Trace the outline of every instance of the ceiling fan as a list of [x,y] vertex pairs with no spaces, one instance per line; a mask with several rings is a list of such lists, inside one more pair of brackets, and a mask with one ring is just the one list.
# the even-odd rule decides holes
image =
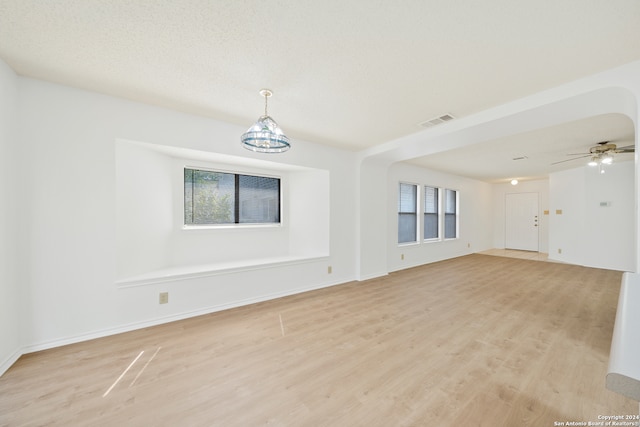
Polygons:
[[598,143],[594,146],[590,147],[588,153],[578,153],[566,154],[569,156],[577,156],[570,159],[560,161],[552,163],[552,165],[566,162],[588,157],[592,157],[588,165],[593,166],[612,164],[613,160],[613,155],[620,153],[635,153],[635,146],[631,145],[618,148],[617,145],[608,141],[603,141]]

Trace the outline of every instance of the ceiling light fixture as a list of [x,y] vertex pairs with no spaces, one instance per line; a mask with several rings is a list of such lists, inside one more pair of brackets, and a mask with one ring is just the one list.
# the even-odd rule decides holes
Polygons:
[[512,179],[510,183],[514,186],[518,184],[520,182],[516,179]]
[[601,163],[609,165],[612,164],[613,161],[613,157],[608,155],[606,155],[601,159]]
[[598,167],[601,174],[605,173],[603,166],[607,165],[611,165],[613,162],[613,156],[609,154],[603,153],[599,153],[592,156],[590,161],[587,164],[588,166],[593,167]]
[[611,165],[613,162],[613,156],[609,154],[599,153],[599,154],[592,156],[590,161],[586,164],[591,167],[598,167],[599,173],[604,175],[605,171],[603,166],[607,165]]
[[241,137],[242,146],[247,149],[255,152],[270,153],[279,153],[287,151],[290,147],[289,139],[283,132],[274,120],[267,114],[267,99],[273,95],[272,91],[268,89],[262,89],[259,94],[265,98],[265,112]]

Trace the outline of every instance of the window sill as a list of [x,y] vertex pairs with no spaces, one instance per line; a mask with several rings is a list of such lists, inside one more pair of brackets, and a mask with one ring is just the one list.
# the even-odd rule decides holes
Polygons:
[[416,241],[412,242],[398,243],[398,247],[413,246],[418,245],[421,243],[419,242]]
[[151,272],[125,278],[116,281],[116,285],[120,288],[126,288],[143,286],[174,281],[208,277],[239,272],[256,270],[300,264],[315,262],[328,259],[328,255],[310,255],[308,256],[294,256],[267,258],[232,262],[173,267],[157,270]]
[[262,228],[282,228],[282,223],[246,223],[244,224],[230,224],[208,225],[186,225],[182,226],[182,231],[222,230],[220,229],[239,229]]

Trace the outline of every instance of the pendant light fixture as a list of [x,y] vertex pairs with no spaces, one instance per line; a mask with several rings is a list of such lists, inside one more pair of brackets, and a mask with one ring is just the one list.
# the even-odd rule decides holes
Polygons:
[[265,98],[265,112],[241,137],[242,146],[247,149],[255,152],[270,153],[279,153],[287,151],[290,147],[289,139],[283,132],[274,120],[268,115],[267,108],[267,99],[273,95],[272,91],[268,89],[262,89],[259,94]]

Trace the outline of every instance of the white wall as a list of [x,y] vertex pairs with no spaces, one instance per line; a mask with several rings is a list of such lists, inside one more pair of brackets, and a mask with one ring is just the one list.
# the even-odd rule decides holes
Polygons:
[[388,195],[386,190],[389,184],[388,169],[391,163],[383,161],[379,162],[374,158],[365,158],[354,163],[358,175],[357,179],[358,191],[356,200],[357,204],[356,214],[358,219],[357,252],[357,280],[364,280],[385,275],[389,272],[387,263],[388,259],[387,251],[388,247],[388,218],[387,213],[389,209]]
[[[636,213],[635,163],[627,161],[607,166],[605,174],[600,174],[597,168],[583,167],[555,173],[550,176],[550,221],[549,258],[560,261],[593,267],[629,271],[636,271]],[[601,202],[610,205],[601,206]],[[561,215],[555,212],[561,210]]]
[[19,257],[19,229],[21,225],[18,221],[19,203],[18,190],[22,185],[20,178],[22,174],[17,164],[16,141],[16,129],[17,77],[13,72],[4,62],[0,61],[0,221],[0,374],[6,370],[18,357],[22,341],[20,332],[21,324],[21,314],[24,308],[22,295],[19,284],[18,267],[20,262]]
[[[491,248],[493,223],[492,214],[492,188],[490,184],[453,175],[437,172],[403,163],[397,163],[390,166],[387,193],[388,202],[386,207],[387,217],[387,264],[389,271],[393,271],[463,255]],[[459,192],[459,238],[451,240],[401,245],[397,244],[397,210],[398,182],[405,182],[451,189]]]
[[[585,266],[625,271],[635,271],[636,265],[635,194],[634,163],[627,161],[608,166],[605,174],[598,173],[598,169],[584,166],[552,174],[549,180],[522,182],[515,187],[508,184],[494,184],[494,248],[504,248],[505,212],[505,194],[522,192],[536,192],[540,195],[539,234],[540,252],[549,253],[549,259]],[[610,206],[601,207],[599,202],[610,202]]]
[[[293,256],[305,256],[329,253],[329,246],[331,210],[332,205],[331,200],[332,193],[329,180],[330,176],[327,170],[309,169],[304,170],[292,171],[287,174],[288,182],[288,199],[289,203],[284,221],[289,233],[289,246],[288,255]],[[355,238],[355,231],[351,229],[350,238]],[[355,200],[351,200],[350,203],[354,209]],[[334,207],[339,209],[343,205],[339,205]],[[336,195],[343,192],[335,191]],[[349,245],[354,245],[353,240]]]
[[[163,210],[169,202],[154,189],[153,209],[160,210],[149,229],[132,229],[121,223],[123,213],[116,203],[118,196],[117,168],[125,164],[116,162],[118,139],[215,153],[256,162],[266,157],[244,150],[239,142],[243,127],[25,78],[19,78],[19,144],[25,160],[21,172],[27,178],[21,184],[24,192],[29,195],[24,220],[28,227],[21,236],[26,246],[24,277],[21,285],[28,295],[29,309],[24,324],[23,342],[26,352],[207,312],[352,280],[355,275],[355,199],[354,154],[302,141],[295,141],[289,152],[268,158],[273,162],[321,170],[329,177],[330,200],[317,208],[330,216],[330,221],[312,233],[328,233],[329,256],[308,261],[178,280],[166,280],[132,286],[117,286],[119,275],[148,271],[175,261],[175,256],[162,247],[129,262],[118,255],[125,245],[133,242],[135,250],[149,250],[143,240],[150,238],[153,245],[162,245],[166,237],[152,234],[150,228],[169,227],[168,215]],[[147,171],[157,178],[168,164],[163,160],[146,158],[141,174]],[[159,291],[169,291],[169,304],[158,305]],[[140,185],[145,188],[144,176]]]
[[501,249],[505,248],[506,198],[506,194],[523,193],[538,193],[539,197],[539,252],[548,253],[549,223],[549,215],[543,213],[549,210],[549,184],[548,180],[535,180],[531,181],[521,181],[518,185],[514,186],[509,183],[493,184],[493,247]]
[[171,158],[156,151],[144,148],[144,146],[120,141],[115,141],[116,215],[116,244],[117,278],[123,278],[165,268],[169,265],[171,242],[171,234],[173,230],[173,211],[172,196],[173,184],[170,178],[170,171],[173,163]]

